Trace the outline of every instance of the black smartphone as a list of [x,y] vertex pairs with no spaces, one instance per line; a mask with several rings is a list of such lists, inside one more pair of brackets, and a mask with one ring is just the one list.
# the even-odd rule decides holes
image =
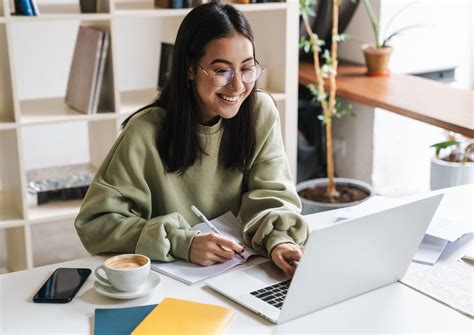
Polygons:
[[33,301],[37,303],[67,303],[72,300],[91,273],[91,270],[86,268],[57,268],[54,272],[48,279],[34,296]]

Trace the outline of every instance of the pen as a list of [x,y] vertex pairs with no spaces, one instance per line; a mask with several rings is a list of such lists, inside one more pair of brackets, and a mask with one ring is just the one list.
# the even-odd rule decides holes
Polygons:
[[[206,225],[210,227],[213,232],[220,235],[223,235],[199,210],[193,205],[192,207],[191,205],[191,209],[196,215],[196,216],[200,218]],[[235,252],[241,259],[245,259],[244,258],[241,254],[242,253]]]
[[474,265],[474,257],[473,257],[470,255],[465,255],[460,259],[462,260],[468,264],[473,265]]

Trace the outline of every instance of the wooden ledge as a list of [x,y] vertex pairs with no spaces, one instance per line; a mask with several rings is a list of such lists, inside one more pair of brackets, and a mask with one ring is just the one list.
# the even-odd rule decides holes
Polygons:
[[[414,76],[393,73],[384,77],[370,77],[365,75],[365,66],[340,63],[338,68],[337,85],[337,95],[355,102],[384,109],[423,122],[474,138],[474,91],[458,89],[442,83]],[[307,85],[315,82],[315,77],[312,63],[301,62],[299,66],[299,85]]]

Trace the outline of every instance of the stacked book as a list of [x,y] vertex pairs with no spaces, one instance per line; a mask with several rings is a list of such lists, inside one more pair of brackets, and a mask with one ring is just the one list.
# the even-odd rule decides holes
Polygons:
[[69,77],[66,94],[65,103],[72,108],[84,114],[93,114],[97,113],[104,74],[108,48],[109,40],[109,34],[99,29],[90,27],[80,26],[77,36]]
[[206,0],[155,0],[155,7],[160,8],[172,8],[176,9],[183,8],[188,8],[195,7],[204,3],[209,2]]
[[230,322],[234,316],[235,312],[229,308],[191,301],[172,298],[165,298],[160,304],[122,308],[100,309],[95,309],[94,330],[94,334],[99,335],[112,334],[116,335],[127,334],[137,335],[150,334],[221,334]]
[[13,15],[36,16],[40,15],[36,0],[15,0],[14,3],[15,11]]
[[85,196],[86,192],[94,177],[96,170],[92,165],[88,164],[75,165],[37,169],[27,171],[27,196],[28,204],[33,206],[40,205],[54,201],[61,201],[77,199],[81,199]]

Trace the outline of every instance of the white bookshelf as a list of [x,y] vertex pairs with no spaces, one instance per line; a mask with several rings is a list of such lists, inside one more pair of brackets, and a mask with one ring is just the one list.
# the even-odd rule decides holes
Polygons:
[[[72,123],[84,126],[87,131],[86,138],[78,137],[83,147],[88,148],[87,156],[90,164],[98,167],[114,142],[120,130],[120,124],[129,115],[153,100],[160,93],[156,90],[161,42],[173,43],[179,26],[184,16],[192,9],[155,9],[152,0],[98,0],[100,8],[99,13],[81,15],[78,0],[37,0],[40,12],[39,17],[23,17],[11,15],[14,0],[0,0],[0,229],[4,229],[6,233],[8,268],[12,271],[33,267],[35,263],[31,233],[31,225],[68,220],[72,221],[78,213],[81,201],[52,202],[39,206],[28,204],[26,192],[26,170],[32,150],[31,141],[24,141],[28,132],[49,127],[63,127]],[[296,177],[297,101],[298,32],[299,23],[298,4],[296,0],[284,2],[242,5],[236,5],[249,19],[254,32],[258,59],[267,69],[258,86],[269,91],[275,98],[282,123],[282,133],[292,172]],[[80,25],[96,27],[109,32],[110,40],[103,86],[107,88],[104,107],[92,115],[82,114],[68,107],[64,103],[68,72],[72,57],[77,30]],[[64,141],[46,130],[41,132],[42,142],[49,143],[41,149],[46,156]],[[24,77],[32,79],[38,89],[33,92],[25,92]],[[47,63],[40,63],[35,59],[52,59]],[[31,53],[24,53],[25,48],[31,48]],[[28,35],[27,39],[17,37]]]

